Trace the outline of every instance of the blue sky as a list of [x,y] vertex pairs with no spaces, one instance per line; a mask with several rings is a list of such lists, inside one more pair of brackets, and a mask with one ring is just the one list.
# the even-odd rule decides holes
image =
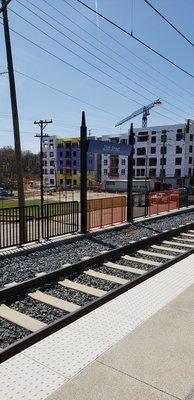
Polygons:
[[[58,60],[11,32],[14,65],[15,69],[19,71],[106,111],[101,111],[44,86],[16,73],[16,80],[20,121],[22,148],[37,152],[39,148],[38,139],[33,138],[39,128],[33,124],[34,119],[53,119],[53,123],[46,128],[47,133],[65,137],[78,136],[82,109],[86,111],[87,124],[93,135],[112,134],[126,131],[128,127],[127,123],[120,128],[114,128],[115,123],[140,107],[160,97],[163,103],[162,107],[154,110],[164,115],[151,111],[149,118],[149,125],[179,123],[183,122],[187,118],[194,118],[194,79],[187,76],[124,34],[101,19],[97,20],[94,14],[74,0],[67,0],[76,10],[71,7],[63,0],[52,1],[22,0],[25,5],[90,52],[104,61],[106,65],[49,26],[27,10],[16,0],[11,1],[9,15],[10,27],[61,58],[64,62]],[[194,52],[192,47],[160,18],[143,0],[133,0],[133,17],[132,13],[132,0],[97,0],[98,10],[128,30],[133,29],[134,34],[194,75]],[[194,42],[194,28],[193,24],[194,6],[193,0],[149,0],[158,9]],[[9,93],[8,79],[6,75],[0,77],[0,147],[13,144],[13,137]],[[0,24],[0,71],[5,71],[6,65],[3,29]],[[41,29],[75,53],[74,54],[41,33],[14,14],[11,9]],[[65,63],[69,63],[116,90],[119,94],[85,76]],[[36,9],[32,3],[59,21],[63,27]],[[141,116],[133,120],[136,127],[141,126]],[[88,5],[95,7],[96,0],[84,0]],[[57,7],[65,16],[50,8],[48,3]],[[94,23],[92,24],[76,11],[81,12]],[[107,32],[109,36],[105,35],[97,26],[98,22],[100,28]],[[86,42],[90,42],[96,49]],[[105,72],[99,71],[95,66]]]

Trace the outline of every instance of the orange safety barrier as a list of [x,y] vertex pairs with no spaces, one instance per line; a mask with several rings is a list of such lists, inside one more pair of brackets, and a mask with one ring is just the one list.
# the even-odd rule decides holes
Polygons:
[[157,215],[164,212],[168,212],[172,210],[179,209],[180,191],[179,189],[174,189],[170,190],[157,192],[153,192],[149,193],[148,198],[148,214],[149,216],[153,215]]
[[110,197],[97,199],[93,199],[87,200],[87,210],[88,230],[95,228],[101,228],[108,225],[112,225],[116,223],[121,223],[126,221],[126,196],[118,196],[116,197]]

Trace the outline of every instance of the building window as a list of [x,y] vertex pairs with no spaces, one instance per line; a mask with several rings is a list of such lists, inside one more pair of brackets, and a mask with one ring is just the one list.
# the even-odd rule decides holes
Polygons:
[[122,165],[125,165],[126,164],[126,160],[124,159],[122,159],[121,162]]
[[104,175],[107,175],[107,171],[108,173],[107,169],[104,169]]
[[157,164],[157,158],[150,158],[149,161],[149,165],[152,166],[156,166]]
[[162,145],[161,150],[161,154],[166,154],[166,145],[164,148]]
[[156,137],[152,137],[151,139],[151,143],[156,143]]
[[50,157],[54,157],[54,152],[50,152]]
[[156,175],[156,169],[150,169],[149,171],[149,175],[155,177]]
[[71,152],[70,151],[66,151],[66,157],[71,157]]
[[60,185],[63,185],[63,179],[60,179]]
[[193,141],[193,134],[190,134],[190,141]]
[[145,174],[145,170],[143,169],[141,169],[141,176],[144,176]]
[[60,160],[60,166],[63,166],[63,162],[64,161]]
[[[176,136],[176,141],[181,141],[183,138],[183,134],[181,133],[177,133]],[[178,131],[178,130],[177,129],[177,131]],[[182,130],[181,129],[181,131],[182,131]]]
[[156,147],[151,147],[151,154],[155,154],[156,152]]
[[76,176],[77,171],[75,168],[73,171],[74,176],[75,174]]
[[175,177],[180,177],[181,175],[181,169],[175,169]]
[[160,172],[160,176],[165,176],[166,174],[166,173],[165,169],[161,169]]
[[52,159],[50,162],[50,166],[54,166],[55,164],[55,163]]
[[146,149],[144,148],[137,148],[137,155],[145,155],[146,153]]
[[73,151],[73,157],[76,157],[76,151]]
[[60,169],[60,174],[63,174],[63,169]]
[[191,144],[189,147],[189,152],[192,152],[193,150],[193,146]]
[[192,164],[192,157],[189,157],[189,164]]
[[182,133],[182,131],[183,133],[182,128],[178,128],[180,129],[177,129],[177,133]]
[[182,158],[178,157],[177,159],[176,157],[175,164],[177,165],[181,165],[182,163]]
[[60,152],[59,155],[61,157],[63,157],[63,152]]
[[137,142],[141,142],[148,141],[148,131],[144,131],[146,132],[139,132],[137,138]]
[[127,139],[121,139],[120,142],[124,144],[127,144]]
[[182,154],[182,148],[180,146],[176,146],[176,154]]
[[50,184],[53,185],[54,185],[54,179],[50,179]]
[[125,173],[125,169],[121,169],[121,175],[125,175],[126,171]]
[[191,168],[190,169],[189,167],[188,174],[190,177],[192,172],[190,171],[192,171]]
[[74,166],[76,166],[76,160],[74,160],[73,163]]
[[108,160],[106,159],[104,159],[104,165],[108,165]]
[[145,166],[145,158],[137,158],[137,166]]
[[139,169],[136,170],[136,175],[139,176],[140,176],[141,172],[141,170]]
[[161,158],[160,163],[160,165],[166,165],[166,158]]
[[53,175],[54,173],[54,169],[50,169],[50,174]]
[[44,169],[43,172],[43,174],[47,175],[47,169]]
[[151,131],[152,135],[156,134],[156,131],[152,131],[152,133]]
[[133,158],[133,165],[135,165],[135,158]]
[[133,176],[135,176],[135,169],[133,169]]

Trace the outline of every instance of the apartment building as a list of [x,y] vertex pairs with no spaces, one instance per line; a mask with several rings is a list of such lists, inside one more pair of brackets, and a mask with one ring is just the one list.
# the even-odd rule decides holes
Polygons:
[[[135,136],[134,145],[134,162],[133,173],[135,178],[148,178],[160,181],[162,176],[166,184],[170,184],[174,187],[188,184],[190,179],[194,174],[194,121],[190,120],[189,123],[177,124],[173,125],[155,126],[147,128],[134,129]],[[127,179],[128,158],[126,156],[108,155],[102,155],[101,160],[101,182],[104,183],[108,179]],[[103,135],[101,140],[109,140],[118,143],[128,143],[129,132],[117,135]]]
[[[62,187],[70,188],[73,187],[78,187],[80,183],[80,139],[75,137],[76,138],[64,138],[60,139],[55,136],[50,136],[43,139],[43,175],[44,185],[51,185],[57,187],[57,188]],[[87,162],[88,181],[89,185],[94,186],[97,180],[97,170],[98,172],[97,162],[98,158],[96,154],[88,153]],[[95,140],[95,137],[90,137],[91,140]]]

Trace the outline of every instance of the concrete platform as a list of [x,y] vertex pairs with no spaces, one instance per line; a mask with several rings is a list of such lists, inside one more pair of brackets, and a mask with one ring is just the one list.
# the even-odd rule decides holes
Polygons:
[[60,389],[56,394],[47,398],[50,400],[89,400],[130,399],[137,400],[141,399],[145,400],[158,399],[164,400],[182,399],[189,400],[194,399],[194,284],[192,286],[161,310],[113,347],[95,360],[89,367],[85,368],[82,372],[65,384]]
[[129,400],[170,400],[175,399],[194,400],[194,254],[111,301],[63,329],[19,354],[0,365],[0,400]]

